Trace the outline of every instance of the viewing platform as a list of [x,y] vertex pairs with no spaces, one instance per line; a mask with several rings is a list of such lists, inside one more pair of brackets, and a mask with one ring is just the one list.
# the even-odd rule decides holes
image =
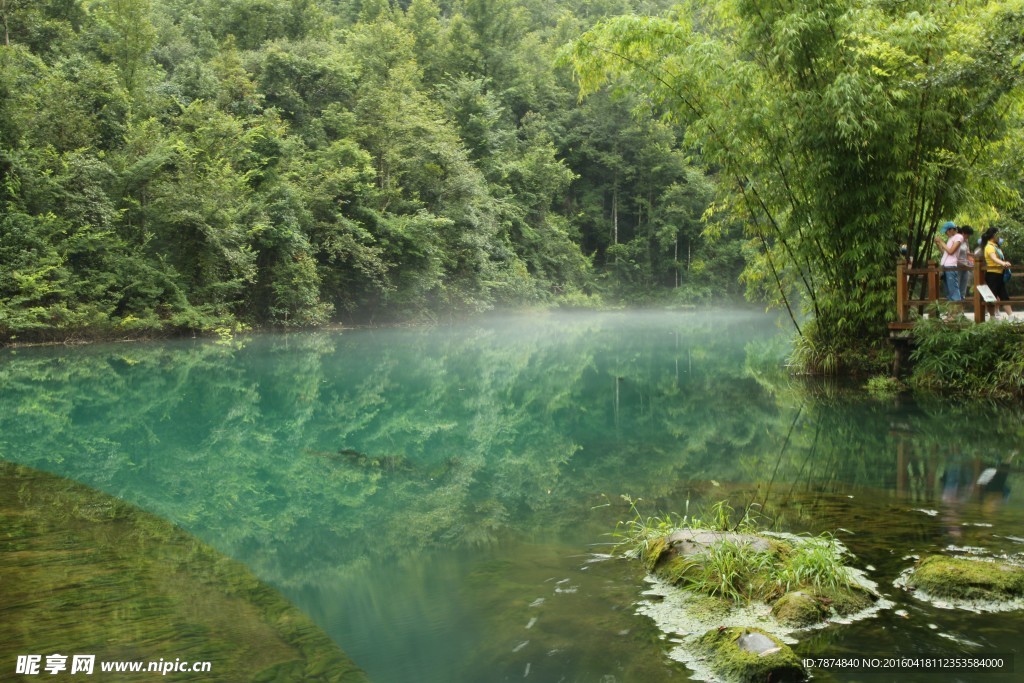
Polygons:
[[[941,276],[945,269],[933,261],[922,267],[914,267],[902,262],[897,264],[896,290],[897,316],[894,322],[889,323],[890,335],[910,329],[913,325],[910,315],[912,309],[916,308],[922,317],[927,315],[925,309],[932,304],[941,303],[963,306],[965,318],[981,323],[992,319],[991,314],[986,315],[987,307],[995,307],[998,320],[1007,320],[1024,321],[1024,296],[1016,295],[1011,291],[1009,300],[992,303],[986,303],[976,286],[972,286],[968,295],[960,302],[951,302],[942,293]],[[984,283],[985,274],[980,259],[973,267],[974,283]],[[1002,309],[1007,304],[1011,306],[1012,316],[1008,318]],[[966,266],[960,266],[956,270],[965,271],[971,269]],[[1011,290],[1015,276],[1007,286]]]

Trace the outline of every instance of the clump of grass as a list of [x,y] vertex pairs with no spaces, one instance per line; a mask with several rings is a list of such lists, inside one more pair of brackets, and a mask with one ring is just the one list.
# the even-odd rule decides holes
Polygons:
[[850,573],[846,566],[845,561],[848,554],[830,533],[826,532],[817,537],[806,537],[793,546],[793,550],[782,564],[777,567],[773,577],[784,593],[800,588],[811,588],[820,591],[832,591],[849,589],[851,582]]
[[706,554],[685,558],[669,563],[664,574],[669,581],[704,595],[726,599],[730,602],[740,604],[763,597],[770,584],[772,567],[774,563],[773,552],[756,550],[752,544],[724,539],[709,546]]
[[[621,539],[617,545],[618,551],[641,560],[648,571],[655,572],[669,582],[702,595],[723,599],[735,604],[744,604],[752,600],[771,602],[792,591],[801,590],[830,602],[837,596],[854,589],[850,572],[845,563],[850,555],[831,534],[825,533],[816,537],[803,537],[793,543],[760,535],[758,522],[748,508],[737,521],[734,509],[724,501],[715,504],[707,515],[686,515],[642,516],[637,509],[637,501],[624,496],[634,514],[633,519],[618,524],[615,534]],[[672,534],[679,531],[710,532],[721,535],[695,555],[676,555],[668,542]]]
[[612,536],[618,540],[613,550],[642,560],[650,571],[665,548],[664,538],[679,529],[726,532],[755,533],[758,525],[748,507],[738,521],[732,522],[736,511],[724,500],[713,505],[707,514],[689,515],[689,500],[687,500],[684,514],[670,513],[643,516],[636,505],[641,501],[624,494],[621,498],[629,504],[633,515],[631,519],[618,522]]
[[[628,502],[633,513],[633,519],[618,522],[612,536],[618,540],[613,551],[622,553],[629,557],[639,558],[648,566],[648,558],[658,559],[665,546],[664,538],[674,530],[686,525],[686,516],[677,516],[673,521],[673,512],[662,516],[642,516],[637,507],[638,501],[624,494],[622,498]],[[653,571],[653,563],[647,568]]]

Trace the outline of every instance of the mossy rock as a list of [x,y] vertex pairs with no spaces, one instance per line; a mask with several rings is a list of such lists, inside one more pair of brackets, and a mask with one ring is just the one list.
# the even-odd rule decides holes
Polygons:
[[[781,562],[792,547],[787,543],[758,534],[692,529],[678,529],[669,534],[648,540],[641,549],[640,558],[647,570],[674,585],[686,583],[689,576],[699,575],[708,558],[715,550],[725,546],[741,547],[744,553],[755,554],[767,554]],[[750,576],[751,580],[756,580],[756,576]]]
[[710,668],[719,676],[731,683],[780,683],[806,681],[807,673],[798,657],[789,647],[776,637],[759,629],[732,627],[708,631],[697,642],[695,646],[707,656]]
[[647,570],[669,579],[672,571],[666,571],[667,565],[676,565],[696,561],[713,547],[723,543],[728,543],[746,546],[756,552],[768,552],[777,555],[782,555],[790,549],[789,544],[754,533],[741,533],[694,529],[678,529],[668,534],[648,539],[639,547],[639,557]]
[[876,593],[870,592],[862,586],[855,584],[851,584],[846,587],[819,592],[816,596],[830,614],[835,614],[841,616],[848,616],[869,608],[880,598]]
[[782,596],[772,607],[772,614],[779,622],[788,626],[797,627],[809,626],[823,621],[828,613],[823,603],[818,597],[802,591],[792,591]]
[[924,558],[917,563],[907,582],[909,588],[922,590],[933,597],[968,600],[1001,600],[1024,597],[1024,568],[1002,562],[936,555]]
[[651,539],[641,547],[640,558],[645,567],[649,572],[653,572],[661,560],[667,549],[666,536]]

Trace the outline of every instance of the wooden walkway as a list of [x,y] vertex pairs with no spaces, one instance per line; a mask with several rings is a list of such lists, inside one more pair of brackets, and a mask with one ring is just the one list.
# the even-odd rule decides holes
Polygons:
[[[941,275],[945,269],[932,262],[922,268],[913,268],[902,262],[897,264],[896,291],[897,312],[896,321],[889,324],[889,330],[894,331],[907,330],[913,326],[909,312],[916,307],[920,315],[925,315],[924,310],[927,306],[940,302],[955,304],[940,294],[941,290]],[[970,296],[964,298],[962,303],[965,315],[976,323],[986,322],[986,304],[975,286]],[[1009,304],[1013,311],[1013,320],[1024,320],[1024,297],[1011,295],[1010,299],[994,304],[1001,319],[1005,314],[1002,310],[1004,305]],[[977,260],[973,269],[975,283],[984,283],[984,273],[981,260]],[[911,298],[913,293],[923,294],[924,298]],[[956,269],[960,271],[968,270],[968,266],[961,266]]]

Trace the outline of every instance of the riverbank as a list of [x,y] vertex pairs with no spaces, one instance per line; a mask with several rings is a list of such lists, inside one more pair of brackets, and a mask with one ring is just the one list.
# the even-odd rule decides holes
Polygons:
[[[361,317],[302,327],[287,327],[276,325],[241,325],[203,329],[178,328],[131,332],[115,329],[80,328],[67,330],[51,329],[41,330],[36,333],[23,333],[0,338],[0,349],[55,346],[79,346],[100,343],[133,343],[185,338],[231,339],[255,334],[297,332],[301,331],[334,332],[345,330],[429,327],[440,324],[452,324],[495,315],[545,315],[555,313],[610,313],[630,311],[665,311],[685,313],[719,310],[710,306],[699,306],[695,304],[670,304],[633,307],[619,304],[603,304],[587,307],[531,306],[511,307],[480,312],[417,315],[380,321],[372,318]],[[744,310],[762,310],[759,306],[741,302],[729,307]]]

